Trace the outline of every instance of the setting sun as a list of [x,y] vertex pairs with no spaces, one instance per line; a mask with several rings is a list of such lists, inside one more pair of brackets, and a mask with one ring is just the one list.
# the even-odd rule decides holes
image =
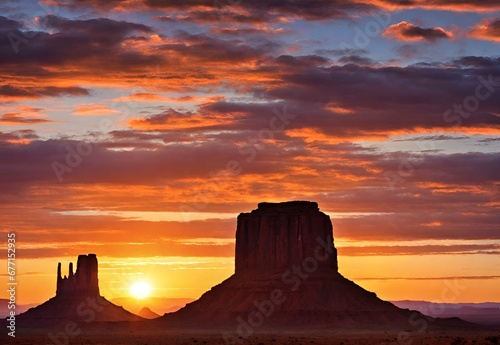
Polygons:
[[145,282],[135,282],[130,288],[130,295],[135,298],[140,299],[148,298],[151,292],[151,285]]

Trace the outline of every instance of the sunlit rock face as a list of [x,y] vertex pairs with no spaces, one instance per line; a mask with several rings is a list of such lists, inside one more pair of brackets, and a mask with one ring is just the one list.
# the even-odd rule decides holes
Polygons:
[[[324,261],[318,261],[319,268],[328,268],[337,271],[337,252],[333,245],[332,224],[329,216],[319,211],[318,204],[314,202],[302,201],[292,201],[281,203],[259,203],[257,209],[249,213],[241,213],[238,218],[236,237],[235,270],[236,274],[248,272],[269,272],[282,270],[302,263],[308,258],[328,256]],[[333,253],[325,253],[327,249],[318,245],[320,243],[328,244]]]

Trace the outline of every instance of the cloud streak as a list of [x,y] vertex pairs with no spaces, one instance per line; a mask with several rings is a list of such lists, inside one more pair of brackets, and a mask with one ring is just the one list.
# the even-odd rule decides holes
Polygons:
[[384,32],[384,36],[397,40],[404,41],[423,41],[433,42],[440,39],[448,39],[453,38],[453,33],[444,29],[440,27],[430,28],[423,28],[412,24],[405,21],[389,26]]
[[493,19],[485,19],[475,26],[472,29],[469,33],[469,36],[478,39],[496,42],[500,42],[500,18]]

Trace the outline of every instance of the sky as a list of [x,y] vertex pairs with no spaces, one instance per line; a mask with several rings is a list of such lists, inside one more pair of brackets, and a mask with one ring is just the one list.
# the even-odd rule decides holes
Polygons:
[[[500,3],[496,0],[471,1],[453,0],[366,1],[362,0],[210,0],[52,0],[6,1],[0,5],[0,230],[3,244],[10,232],[16,233],[19,292],[18,303],[40,303],[55,295],[57,261],[63,263],[63,274],[80,253],[97,253],[101,293],[108,298],[127,296],[133,283],[148,282],[154,297],[195,298],[233,273],[236,215],[253,210],[261,201],[311,200],[332,218],[341,274],[386,300],[414,299],[441,302],[475,302],[500,301]],[[5,268],[7,253],[3,245],[0,265]],[[0,273],[0,283],[7,284],[7,272]]]

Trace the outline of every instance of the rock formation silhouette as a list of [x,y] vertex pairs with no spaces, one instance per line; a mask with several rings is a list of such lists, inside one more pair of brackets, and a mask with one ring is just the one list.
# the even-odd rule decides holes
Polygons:
[[[319,211],[318,204],[314,202],[294,201],[279,204],[267,203],[258,203],[258,209],[248,213],[242,213],[238,217],[236,236],[235,270],[236,274],[251,272],[263,274],[278,270],[282,270],[301,263],[308,257],[313,257],[317,246],[317,238],[326,241],[332,236],[332,225],[329,216]],[[332,246],[332,253],[328,255],[327,259],[317,264],[322,267],[337,271],[337,250]],[[319,249],[322,255],[325,249]]]
[[56,295],[44,303],[36,307],[30,309],[24,313],[18,316],[20,327],[55,326],[53,325],[64,324],[69,321],[76,322],[79,326],[84,326],[93,322],[108,321],[138,321],[144,319],[129,312],[122,307],[116,305],[110,302],[100,295],[98,275],[98,261],[95,254],[78,255],[76,272],[73,272],[73,263],[69,264],[68,276],[62,277],[61,267],[61,263],[58,263],[57,270],[57,276]]
[[143,307],[138,313],[138,315],[146,319],[155,319],[161,316],[150,309],[147,307]]
[[235,264],[235,274],[177,312],[166,314],[157,321],[171,327],[230,327],[244,333],[259,327],[345,327],[396,326],[409,327],[409,317],[413,314],[414,321],[425,317],[420,313],[402,309],[378,298],[375,293],[366,290],[344,277],[338,272],[337,255],[333,240],[332,225],[329,216],[320,211],[316,202],[293,201],[281,203],[259,203],[257,209],[249,213],[243,213],[238,216],[236,235]]
[[69,275],[62,278],[61,275],[61,263],[58,263],[57,274],[57,283],[56,296],[99,296],[98,273],[98,262],[95,254],[89,254],[87,255],[78,255],[77,268],[75,275],[73,272],[73,262],[69,263]]

